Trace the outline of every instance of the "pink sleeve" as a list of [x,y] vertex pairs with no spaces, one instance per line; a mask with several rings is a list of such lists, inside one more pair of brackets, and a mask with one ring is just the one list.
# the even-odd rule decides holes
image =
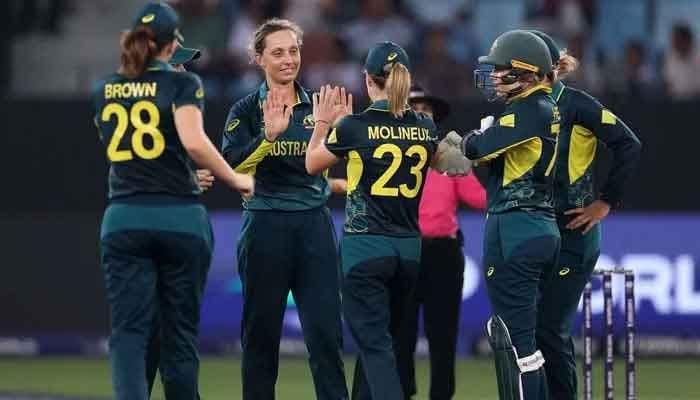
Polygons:
[[471,173],[464,177],[455,178],[459,200],[472,208],[482,210],[486,208],[487,201],[486,196],[486,191],[473,173]]

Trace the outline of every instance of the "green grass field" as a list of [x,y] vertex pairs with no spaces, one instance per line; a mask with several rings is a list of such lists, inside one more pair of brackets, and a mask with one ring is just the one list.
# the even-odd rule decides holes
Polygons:
[[[81,358],[0,358],[0,392],[31,393],[100,397],[110,398],[110,367],[106,359]],[[649,360],[643,359],[638,361],[638,398],[642,400],[681,400],[700,399],[700,380],[698,376],[700,364],[697,360]],[[240,362],[238,358],[207,357],[203,359],[201,370],[201,393],[204,399],[211,400],[240,398]],[[467,399],[497,399],[492,362],[487,359],[469,359],[458,362],[456,400]],[[277,388],[278,398],[282,400],[314,399],[313,389],[306,361],[302,359],[287,358],[282,360]],[[416,399],[427,399],[428,363],[421,359],[418,364],[419,394]],[[616,364],[616,398],[623,398],[624,384],[624,366],[619,360]],[[602,362],[597,360],[595,366],[596,390],[600,392],[602,388]],[[349,358],[345,363],[349,381],[354,362]],[[162,390],[157,386],[154,398],[163,399]],[[602,398],[598,392],[596,398]]]

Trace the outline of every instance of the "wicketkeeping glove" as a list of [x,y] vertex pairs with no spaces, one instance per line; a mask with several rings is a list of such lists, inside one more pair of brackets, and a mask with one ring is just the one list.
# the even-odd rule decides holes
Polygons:
[[461,148],[462,137],[454,131],[450,131],[438,144],[437,153],[438,159],[434,167],[436,170],[449,176],[463,176],[468,174],[472,166],[472,162],[463,155]]

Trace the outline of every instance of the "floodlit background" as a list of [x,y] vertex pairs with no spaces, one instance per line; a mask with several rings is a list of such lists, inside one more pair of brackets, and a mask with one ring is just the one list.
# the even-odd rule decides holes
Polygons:
[[[641,399],[699,399],[700,385],[696,378],[700,363],[700,213],[697,152],[700,147],[697,113],[700,108],[700,0],[181,0],[175,3],[182,16],[185,46],[203,49],[203,57],[189,68],[203,78],[207,100],[205,125],[212,140],[218,145],[229,106],[261,84],[261,74],[248,58],[248,38],[259,23],[275,15],[297,21],[304,30],[301,82],[311,89],[325,83],[345,85],[356,97],[356,110],[367,106],[361,73],[366,49],[376,41],[391,40],[403,45],[411,55],[415,80],[431,92],[450,101],[453,112],[442,128],[467,130],[477,127],[480,116],[498,112],[500,105],[487,103],[473,87],[472,76],[477,56],[486,53],[493,39],[505,30],[522,27],[544,29],[581,62],[581,68],[566,83],[592,93],[635,130],[645,146],[639,170],[628,186],[623,209],[614,211],[604,224],[600,268],[619,266],[635,270],[637,302],[638,386]],[[108,315],[98,255],[98,233],[106,192],[106,161],[93,124],[89,95],[93,81],[117,68],[119,31],[130,26],[132,15],[145,2],[139,0],[0,0],[0,98],[2,167],[0,213],[0,400],[32,392],[107,399],[110,395],[109,366],[105,359]],[[240,398],[239,339],[241,305],[240,284],[236,271],[235,248],[240,225],[240,198],[220,186],[204,195],[216,233],[216,250],[203,306],[201,348],[205,355],[201,375],[204,398]],[[497,398],[491,358],[484,357],[483,325],[490,312],[480,274],[483,215],[464,209],[459,218],[466,237],[464,290],[460,324],[457,398]],[[294,301],[290,296],[284,327],[283,356],[278,393],[280,399],[306,399],[314,396]],[[602,295],[595,281],[593,301],[596,334],[602,329]],[[615,282],[616,328],[622,334],[622,282]],[[419,399],[427,398],[427,365],[419,362]],[[341,227],[344,198],[332,198],[337,229]],[[346,333],[347,371],[352,372],[353,342]],[[609,158],[601,146],[599,175],[604,178]],[[602,388],[602,361],[595,364],[596,388]],[[618,391],[624,387],[619,364]],[[423,340],[418,352],[428,351]]]

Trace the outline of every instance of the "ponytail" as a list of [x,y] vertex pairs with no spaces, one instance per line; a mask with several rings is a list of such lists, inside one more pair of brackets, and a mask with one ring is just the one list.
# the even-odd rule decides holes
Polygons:
[[408,98],[410,93],[411,83],[411,75],[407,68],[403,64],[397,63],[393,63],[390,68],[387,64],[388,74],[386,77],[374,75],[369,75],[373,82],[377,85],[380,90],[386,90],[389,110],[396,118],[402,118],[408,105]]
[[149,63],[162,49],[167,43],[157,44],[155,35],[152,30],[145,26],[139,26],[134,29],[122,33],[120,45],[121,47],[121,63],[119,73],[130,79],[134,79],[144,73]]
[[562,51],[557,67],[557,75],[558,79],[563,79],[569,74],[577,70],[580,64],[579,60],[563,51]]
[[411,86],[411,76],[407,68],[403,64],[395,63],[391,67],[386,82],[386,87],[388,98],[388,104],[390,112],[397,118],[402,118],[407,105]]

